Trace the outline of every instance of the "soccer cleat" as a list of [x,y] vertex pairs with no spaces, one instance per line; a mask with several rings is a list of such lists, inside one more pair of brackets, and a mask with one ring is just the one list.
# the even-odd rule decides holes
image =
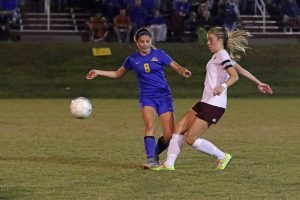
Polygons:
[[216,170],[224,170],[229,162],[231,161],[232,157],[231,155],[226,153],[225,156],[225,158],[223,159],[217,160],[217,165]]
[[158,171],[174,171],[175,169],[175,167],[173,166],[167,166],[163,164],[161,165],[159,167],[151,169],[153,170]]
[[159,163],[154,159],[156,158],[148,158],[147,161],[147,163],[145,163],[142,165],[143,169],[151,169],[158,168],[159,167]]

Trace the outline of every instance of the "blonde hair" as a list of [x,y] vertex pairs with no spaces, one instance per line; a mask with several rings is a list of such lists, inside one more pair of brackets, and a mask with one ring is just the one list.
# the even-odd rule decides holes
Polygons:
[[217,37],[219,39],[223,39],[224,45],[224,49],[227,50],[231,58],[235,61],[239,61],[241,57],[241,56],[236,53],[241,52],[245,53],[246,49],[249,48],[248,45],[248,41],[247,39],[252,36],[250,33],[244,30],[238,29],[233,30],[229,30],[223,27],[214,27],[209,30],[208,33],[214,33]]

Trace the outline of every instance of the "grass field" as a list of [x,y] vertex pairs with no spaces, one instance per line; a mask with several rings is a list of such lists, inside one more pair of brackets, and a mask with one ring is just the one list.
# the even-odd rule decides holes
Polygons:
[[[143,137],[143,125],[136,100],[92,99],[94,108],[92,116],[85,120],[78,120],[71,117],[68,110],[70,99],[50,99],[46,100],[30,99],[0,99],[0,199],[21,199],[30,200],[41,199],[45,200],[78,199],[108,200],[115,199],[183,199],[207,200],[224,199],[299,199],[300,177],[299,163],[300,159],[300,143],[299,138],[300,122],[300,100],[296,98],[276,99],[257,98],[253,99],[229,99],[229,106],[223,118],[217,126],[211,128],[205,137],[223,149],[232,154],[235,158],[225,171],[214,171],[214,159],[185,146],[179,158],[174,172],[156,172],[143,170],[138,167],[144,160]],[[176,99],[175,103],[177,119],[191,106],[195,103],[197,99]],[[161,132],[158,127],[157,135]]]

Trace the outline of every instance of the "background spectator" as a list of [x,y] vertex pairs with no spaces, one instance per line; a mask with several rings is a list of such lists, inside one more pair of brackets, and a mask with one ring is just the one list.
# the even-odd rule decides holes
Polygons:
[[[220,8],[219,4],[222,3],[223,5],[223,0],[221,0],[221,3],[220,0],[214,0],[212,2],[208,2],[208,0],[206,4],[207,4],[207,8],[208,8],[211,14],[211,16],[215,17],[216,15],[217,17],[220,11],[219,8]],[[200,16],[199,14],[198,16]]]
[[146,21],[148,17],[148,14],[145,8],[141,6],[141,0],[135,0],[133,5],[130,6],[129,9],[128,13],[130,17],[132,25],[132,31],[135,32],[136,32],[138,28],[143,27],[146,25]]
[[93,6],[89,9],[91,10],[93,14],[102,13],[104,12],[104,0],[94,0],[91,6]]
[[148,14],[153,16],[154,15],[155,7],[156,7],[155,2],[156,4],[155,0],[142,0],[142,6],[147,10]]
[[182,37],[184,33],[184,19],[176,12],[172,14],[170,19],[169,22],[169,27],[168,27],[170,31],[170,40],[173,41],[183,41]]
[[287,31],[287,28],[292,28],[300,24],[300,9],[296,1],[294,0],[286,0],[282,5],[281,12],[283,20],[284,27],[284,31]]
[[122,1],[120,0],[105,0],[104,3],[104,15],[108,21],[108,22],[113,23],[113,18],[118,14],[120,9],[122,5]]
[[161,0],[160,5],[160,10],[162,14],[167,15],[171,15],[173,8],[172,0]]
[[206,0],[205,4],[207,5],[208,10],[212,10],[215,4],[216,4],[216,0]]
[[203,3],[199,4],[197,11],[197,15],[200,16],[202,16],[204,11],[210,10],[210,9],[207,3]]
[[227,1],[222,5],[222,9],[219,17],[220,21],[224,22],[223,23],[223,26],[231,30],[237,25],[238,17],[238,13],[237,13],[235,4],[231,1]]
[[125,8],[126,10],[132,5],[133,5],[135,0],[123,0],[122,3],[122,8]]
[[239,5],[241,9],[241,13],[244,14],[251,15],[255,14],[255,0],[240,0],[240,4]]
[[130,17],[127,14],[126,16],[126,11],[123,7],[123,9],[120,9],[120,11],[119,15],[115,16],[114,19],[114,30],[116,34],[118,41],[119,42],[123,42],[122,35],[125,34],[125,42],[129,42],[130,40],[131,29],[132,29]]
[[1,4],[2,9],[8,11],[12,11],[16,9],[17,9],[18,1],[16,0],[3,0],[0,2]]
[[203,28],[207,31],[211,28],[217,25],[216,24],[216,23],[214,19],[209,10],[206,10],[206,12],[205,10],[201,16],[199,16],[199,27]]
[[191,7],[189,2],[187,1],[189,0],[178,0],[175,5],[175,12],[180,16],[186,19],[187,19],[187,18],[189,15],[190,11],[190,7]]
[[211,15],[209,10],[205,10],[199,18],[199,27],[197,31],[198,39],[199,44],[202,45],[206,45],[206,44],[207,38],[206,40],[207,32],[208,30],[213,27],[216,26],[216,23],[214,19]]
[[197,16],[196,12],[192,11],[189,16],[189,17],[184,23],[184,33],[185,41],[194,41],[197,37],[197,30],[199,26],[198,16]]
[[166,22],[163,16],[161,15],[159,10],[156,10],[154,16],[154,17],[151,22],[150,28],[153,33],[153,42],[164,42],[166,41],[167,33],[167,27]]
[[216,25],[216,23],[209,10],[207,10],[203,12],[202,16],[199,17],[199,27],[197,31],[198,36],[198,40],[201,46],[202,45],[206,45],[206,40],[207,42],[206,36],[207,38],[207,32],[208,30]]
[[5,41],[9,39],[9,19],[8,15],[0,14],[0,41]]
[[107,29],[108,27],[106,18],[104,17],[100,14],[96,14],[95,16],[91,17],[89,21],[87,23],[90,33],[90,39],[92,42],[96,42],[103,41],[106,37],[108,33]]
[[[240,10],[238,5],[238,1],[237,3],[238,0],[227,0],[230,5],[233,6],[235,12],[239,20],[240,16]],[[253,6],[253,14],[254,12],[255,6],[254,8]]]
[[271,17],[275,19],[279,19],[278,18],[280,14],[280,10],[279,7],[281,0],[265,0],[266,8],[266,10]]
[[[213,10],[211,12],[211,16],[214,17],[215,21],[218,26],[222,26],[223,24],[223,20],[222,18],[224,6],[226,0],[216,0],[215,5],[214,3]],[[201,16],[202,14],[201,15],[199,14],[198,16]]]

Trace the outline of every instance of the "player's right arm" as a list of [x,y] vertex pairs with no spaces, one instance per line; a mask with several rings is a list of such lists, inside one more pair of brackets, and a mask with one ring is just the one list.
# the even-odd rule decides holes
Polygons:
[[123,76],[126,72],[126,70],[122,65],[118,70],[114,71],[110,71],[98,70],[94,69],[89,71],[87,75],[86,74],[86,79],[90,80],[98,76],[103,76],[113,78],[119,78]]
[[272,88],[268,85],[264,83],[263,83],[259,80],[253,75],[248,71],[241,66],[237,63],[235,61],[234,65],[233,65],[237,72],[243,76],[247,78],[256,84],[257,84],[257,87],[260,92],[265,93],[271,94],[273,93]]

